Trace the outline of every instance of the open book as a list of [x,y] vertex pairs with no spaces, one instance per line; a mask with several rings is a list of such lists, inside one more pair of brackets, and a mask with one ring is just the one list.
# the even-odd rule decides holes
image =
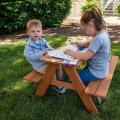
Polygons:
[[64,60],[62,61],[67,64],[67,63],[72,65],[76,65],[78,61],[78,60],[73,57],[69,55],[64,53],[65,50],[70,49],[76,52],[77,50],[78,52],[78,48],[75,46],[71,45],[67,45],[63,47],[61,47],[61,48],[50,51],[48,53],[49,56],[52,57],[60,59]]
[[66,40],[66,44],[72,44],[81,43],[85,43],[87,41],[86,36],[79,36],[75,37],[68,37],[67,42]]

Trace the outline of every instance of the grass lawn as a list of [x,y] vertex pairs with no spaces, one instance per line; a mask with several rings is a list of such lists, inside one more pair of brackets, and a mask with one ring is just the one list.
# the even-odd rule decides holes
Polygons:
[[[67,93],[61,95],[61,94],[55,92],[50,89],[47,92],[44,97],[38,97],[34,95],[34,91],[36,90],[37,84],[33,84],[27,81],[23,81],[22,79],[25,74],[26,74],[32,69],[30,65],[28,64],[23,55],[25,40],[20,40],[22,41],[5,43],[0,43],[0,120],[120,120],[120,60],[119,60],[109,91],[108,95],[102,104],[98,105],[99,111],[100,111],[100,115],[93,114],[89,114],[84,107],[82,103],[75,92],[71,90],[67,90]],[[46,38],[50,44],[54,47],[58,47],[60,45],[64,44],[66,40],[66,36],[56,36],[50,37],[46,36]],[[112,43],[112,54],[120,56],[120,43],[114,44],[116,43]]]

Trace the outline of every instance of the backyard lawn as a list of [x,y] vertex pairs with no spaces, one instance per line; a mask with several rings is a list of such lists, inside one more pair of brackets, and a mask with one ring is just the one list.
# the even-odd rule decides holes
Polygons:
[[[1,42],[0,45],[0,119],[3,120],[120,120],[120,66],[120,59],[117,65],[115,73],[110,87],[108,95],[103,102],[99,105],[98,106],[99,112],[100,110],[100,115],[92,114],[88,113],[80,100],[77,96],[76,92],[69,90],[64,94],[60,95],[62,94],[57,93],[49,88],[46,95],[42,97],[38,97],[34,95],[34,91],[36,90],[37,86],[37,84],[33,84],[29,82],[22,79],[24,75],[28,73],[32,69],[31,67],[27,62],[23,55],[24,46],[25,44],[25,40],[18,40],[20,41],[12,42]],[[50,44],[55,48],[65,43],[65,42],[67,38],[66,36],[60,36],[56,35],[58,36],[51,36],[53,37],[45,36],[45,37]],[[112,48],[112,54],[120,56],[120,43],[113,43],[111,44]]]

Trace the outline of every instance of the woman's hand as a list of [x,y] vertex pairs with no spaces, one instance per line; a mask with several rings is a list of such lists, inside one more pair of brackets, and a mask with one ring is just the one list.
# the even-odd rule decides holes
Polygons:
[[76,43],[76,46],[79,48],[84,47],[84,44],[82,43]]
[[69,49],[68,49],[63,52],[66,54],[68,54],[72,56],[74,55],[74,51],[73,51]]

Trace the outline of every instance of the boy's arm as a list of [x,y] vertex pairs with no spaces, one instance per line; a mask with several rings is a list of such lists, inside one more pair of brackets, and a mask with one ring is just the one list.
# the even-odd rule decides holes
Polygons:
[[34,52],[32,48],[28,45],[26,45],[24,51],[24,56],[29,60],[33,60],[31,61],[37,60],[41,59],[39,58],[42,57],[45,53],[45,51],[42,51]]
[[45,39],[44,37],[43,39],[48,48],[48,50],[53,50],[54,48],[53,49]]

